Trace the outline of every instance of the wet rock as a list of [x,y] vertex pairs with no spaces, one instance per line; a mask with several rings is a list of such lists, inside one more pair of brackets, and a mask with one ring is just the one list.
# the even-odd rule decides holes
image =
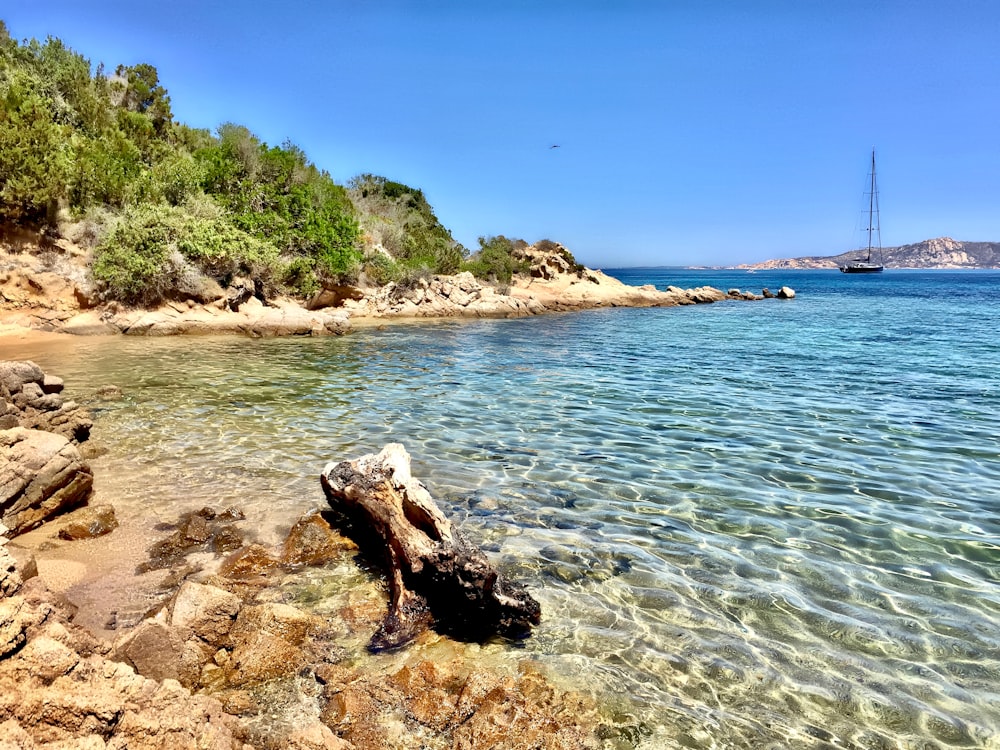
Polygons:
[[65,401],[60,394],[63,389],[62,379],[44,373],[38,365],[29,361],[16,361],[2,360],[0,366],[0,428],[9,429],[17,425],[30,429],[40,429],[62,435],[80,444],[89,437],[92,421],[88,412],[73,401]]
[[247,579],[265,577],[279,568],[280,564],[262,544],[252,544],[234,553],[224,560],[220,568],[220,575],[235,579]]
[[220,513],[211,508],[202,508],[201,510],[183,515],[175,526],[168,524],[164,528],[175,528],[174,532],[166,538],[159,541],[150,548],[148,560],[139,566],[137,572],[144,573],[153,570],[173,567],[177,565],[190,553],[211,548],[219,555],[240,547],[243,543],[243,535],[230,523],[223,523],[243,515],[239,508],[231,507]]
[[245,520],[245,513],[237,506],[229,506],[217,515],[218,520]]
[[244,544],[244,538],[242,533],[232,525],[228,525],[217,528],[212,537],[212,549],[217,554],[224,554],[242,548]]
[[72,513],[67,520],[66,524],[58,531],[58,538],[66,540],[75,540],[98,537],[109,533],[119,526],[113,507],[109,503],[82,508]]
[[42,382],[42,389],[45,394],[57,394],[63,392],[65,385],[63,379],[53,375],[45,375]]
[[332,529],[329,523],[317,512],[303,517],[294,524],[283,545],[281,560],[282,565],[321,565],[335,560],[346,550],[356,550],[357,546],[353,542]]
[[[326,702],[320,714],[321,721],[359,750],[373,750],[388,747],[408,747],[413,738],[430,735],[440,739],[442,746],[467,750],[486,748],[501,750],[580,750],[597,747],[596,706],[577,695],[555,690],[530,662],[521,665],[518,675],[483,669],[468,669],[462,660],[440,662],[424,659],[406,664],[392,675],[347,673],[342,666],[317,671],[317,678],[331,677],[322,690]],[[395,737],[389,727],[395,727]]]
[[15,535],[36,527],[49,518],[84,504],[92,492],[93,476],[89,466],[84,462],[78,450],[66,437],[40,430],[32,430],[19,427],[0,431],[0,510],[3,522]]
[[308,657],[304,646],[308,637],[325,630],[322,619],[280,602],[244,606],[230,634],[230,640],[233,646],[232,652],[225,664],[226,681],[231,687],[258,683],[295,672],[307,663]]
[[254,633],[248,640],[240,643],[234,648],[229,662],[226,667],[226,680],[229,685],[236,687],[256,684],[295,672],[305,664],[306,659],[303,651],[281,638],[266,632]]

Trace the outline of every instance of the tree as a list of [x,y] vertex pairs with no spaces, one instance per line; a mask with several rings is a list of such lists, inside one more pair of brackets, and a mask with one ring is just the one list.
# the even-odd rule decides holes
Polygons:
[[0,80],[0,219],[16,223],[53,223],[58,199],[65,195],[70,167],[69,148],[69,127],[55,122],[51,102],[39,92],[32,78],[19,69]]
[[157,68],[147,63],[143,63],[133,66],[119,66],[115,74],[126,79],[126,83],[123,104],[128,110],[147,115],[157,133],[163,135],[172,121],[172,113],[170,107],[170,99],[165,88],[160,85]]

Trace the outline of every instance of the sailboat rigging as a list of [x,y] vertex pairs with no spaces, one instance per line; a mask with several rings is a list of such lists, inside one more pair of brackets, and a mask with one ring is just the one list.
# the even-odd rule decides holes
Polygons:
[[[867,236],[868,244],[866,257],[848,261],[843,265],[839,267],[841,272],[848,273],[879,273],[883,271],[879,212],[875,162],[875,152],[873,148],[871,159],[870,185],[868,215]],[[877,250],[878,262],[872,262],[873,248]]]

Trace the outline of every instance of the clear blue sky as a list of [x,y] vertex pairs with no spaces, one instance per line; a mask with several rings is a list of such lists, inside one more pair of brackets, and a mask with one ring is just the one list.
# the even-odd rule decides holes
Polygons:
[[458,240],[474,249],[478,235],[560,240],[589,266],[731,264],[810,254],[832,255],[852,247],[871,147],[878,151],[884,245],[896,245],[944,235],[963,240],[1000,241],[1000,2],[993,0],[689,0],[655,2],[527,1],[382,2],[369,0],[259,2],[0,0],[0,15],[15,38],[57,36],[96,65],[150,63],[157,66],[178,120],[211,130],[227,120],[245,125],[270,144],[290,139],[339,182],[368,171],[420,188]]

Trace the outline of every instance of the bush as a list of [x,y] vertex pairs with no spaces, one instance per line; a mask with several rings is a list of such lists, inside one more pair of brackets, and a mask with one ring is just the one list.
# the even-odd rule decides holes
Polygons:
[[280,274],[281,282],[292,291],[302,297],[312,297],[320,288],[320,284],[313,267],[312,261],[304,257],[300,257],[293,260],[287,264]]
[[131,304],[150,305],[179,294],[190,286],[188,278],[192,267],[227,286],[235,275],[244,275],[264,284],[270,282],[278,263],[278,252],[274,246],[250,236],[195,203],[194,210],[162,204],[140,206],[125,212],[97,247],[92,273],[105,297]]
[[515,257],[514,251],[520,241],[511,240],[501,235],[487,238],[483,237],[478,238],[480,249],[470,260],[463,265],[464,270],[470,271],[478,278],[509,286],[515,273],[529,273],[529,264],[524,260]]
[[363,271],[373,283],[381,286],[396,281],[400,276],[400,269],[398,263],[385,253],[380,252],[376,252],[365,259],[363,266]]

